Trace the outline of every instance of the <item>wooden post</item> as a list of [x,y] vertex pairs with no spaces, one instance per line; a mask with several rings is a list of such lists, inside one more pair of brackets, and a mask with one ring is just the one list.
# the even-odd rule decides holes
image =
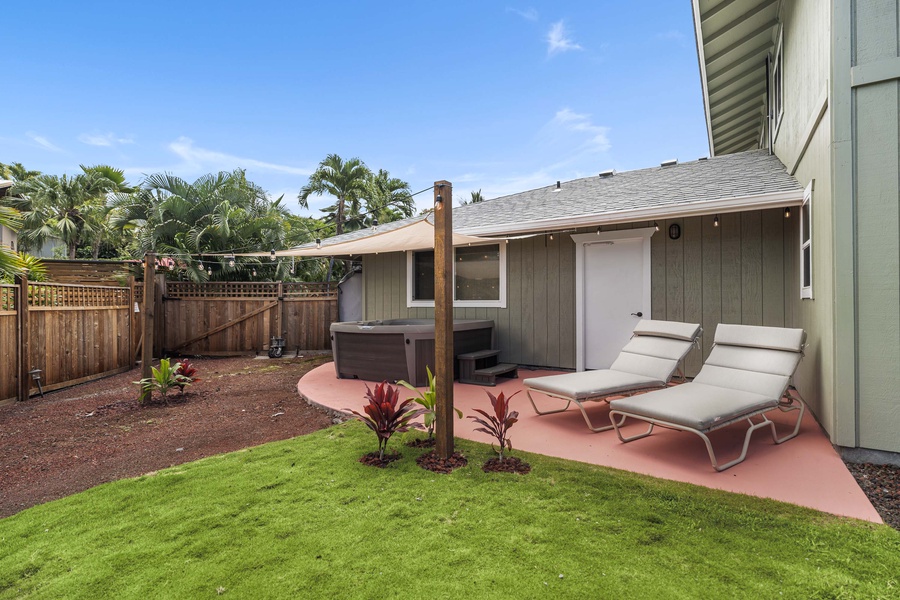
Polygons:
[[[152,377],[152,365],[154,344],[155,322],[155,267],[156,257],[155,253],[147,253],[145,257],[144,272],[143,308],[142,317],[143,321],[142,330],[143,337],[141,359],[141,379]],[[144,393],[142,389],[139,400],[144,400]]]
[[164,299],[167,292],[166,285],[166,277],[164,273],[155,273],[154,308],[154,312],[156,327],[154,334],[154,352],[158,357],[162,357],[166,350],[165,346],[167,334],[166,325],[166,316],[165,312]]
[[31,378],[29,373],[31,360],[30,351],[29,313],[28,298],[28,282],[27,275],[16,275],[15,282],[18,287],[16,303],[17,315],[17,400],[22,401],[28,400],[30,392]]
[[[128,287],[129,291],[128,298],[128,329],[127,333],[128,355],[128,366],[133,368],[135,357],[135,341],[134,337],[135,319],[134,305],[136,301],[135,292],[135,277],[132,275],[128,277]],[[117,364],[117,367],[122,367],[122,364]]]
[[435,428],[435,451],[438,456],[445,459],[449,458],[454,452],[453,416],[453,382],[455,358],[453,344],[453,284],[452,280],[453,264],[452,227],[452,185],[447,181],[437,181],[434,186],[434,218],[435,238],[434,242],[435,340],[436,415]]

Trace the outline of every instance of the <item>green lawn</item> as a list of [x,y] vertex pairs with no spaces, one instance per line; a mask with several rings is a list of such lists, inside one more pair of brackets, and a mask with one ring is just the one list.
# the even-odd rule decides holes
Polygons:
[[859,598],[900,597],[900,533],[888,527],[841,519],[793,506],[634,475],[595,466],[515,452],[534,466],[528,476],[482,473],[479,465],[492,454],[488,446],[460,440],[457,447],[469,457],[470,467],[442,476],[418,468],[413,459],[422,451],[403,448],[404,459],[383,470],[362,466],[355,459],[376,447],[374,436],[359,423],[348,423],[304,437],[202,460],[131,480],[112,483],[0,520],[0,598],[144,598],[265,597],[412,598],[646,598]]

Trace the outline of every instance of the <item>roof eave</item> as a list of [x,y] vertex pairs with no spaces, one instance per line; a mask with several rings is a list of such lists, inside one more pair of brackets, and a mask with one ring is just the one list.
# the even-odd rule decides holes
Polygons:
[[709,152],[711,157],[716,156],[713,140],[711,116],[709,101],[709,94],[706,70],[706,65],[704,47],[702,37],[701,21],[699,4],[699,0],[692,0],[692,5],[695,34],[702,92],[703,102],[708,138]]
[[597,213],[557,219],[547,219],[509,225],[473,227],[462,229],[458,233],[476,236],[505,235],[521,234],[564,229],[663,219],[681,218],[713,214],[719,214],[802,205],[804,193],[802,189],[793,190],[670,205]]

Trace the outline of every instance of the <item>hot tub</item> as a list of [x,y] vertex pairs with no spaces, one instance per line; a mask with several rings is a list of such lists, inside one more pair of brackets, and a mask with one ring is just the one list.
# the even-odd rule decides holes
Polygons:
[[[338,322],[330,326],[332,348],[337,378],[354,378],[377,382],[405,380],[416,386],[427,386],[426,365],[434,372],[435,356],[435,334],[434,319],[396,319],[380,321]],[[454,320],[454,355],[493,348],[493,334],[494,322],[490,320]],[[454,361],[454,377],[458,377],[456,361]]]

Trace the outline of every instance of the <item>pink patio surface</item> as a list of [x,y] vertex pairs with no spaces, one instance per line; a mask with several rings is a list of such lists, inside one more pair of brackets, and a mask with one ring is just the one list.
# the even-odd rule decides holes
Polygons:
[[[745,461],[721,473],[714,471],[702,440],[697,435],[657,427],[652,436],[626,444],[620,441],[614,431],[592,433],[586,426],[579,410],[574,406],[562,413],[537,416],[523,391],[513,399],[513,408],[519,411],[519,421],[510,431],[514,449],[610,467],[727,491],[783,501],[829,513],[878,523],[882,520],[845,466],[823,430],[807,410],[799,436],[780,445],[774,445],[767,429],[755,432]],[[341,412],[348,408],[361,410],[367,381],[336,379],[333,362],[315,368],[298,382],[298,392],[310,402]],[[559,372],[519,369],[519,379],[507,379],[494,388],[454,383],[454,404],[467,416],[476,408],[491,407],[484,390],[512,394],[523,389],[522,379],[555,374]],[[738,455],[746,428],[737,424],[709,434],[721,462]],[[470,419],[454,420],[454,430],[457,437],[490,443],[489,435],[473,431],[477,426]],[[607,422],[609,409],[607,403],[588,403],[588,412],[595,424]],[[782,433],[796,412],[783,415],[777,411],[770,416]],[[561,407],[565,402],[535,394],[540,407]],[[627,434],[643,430],[646,424],[636,422],[626,425]]]

